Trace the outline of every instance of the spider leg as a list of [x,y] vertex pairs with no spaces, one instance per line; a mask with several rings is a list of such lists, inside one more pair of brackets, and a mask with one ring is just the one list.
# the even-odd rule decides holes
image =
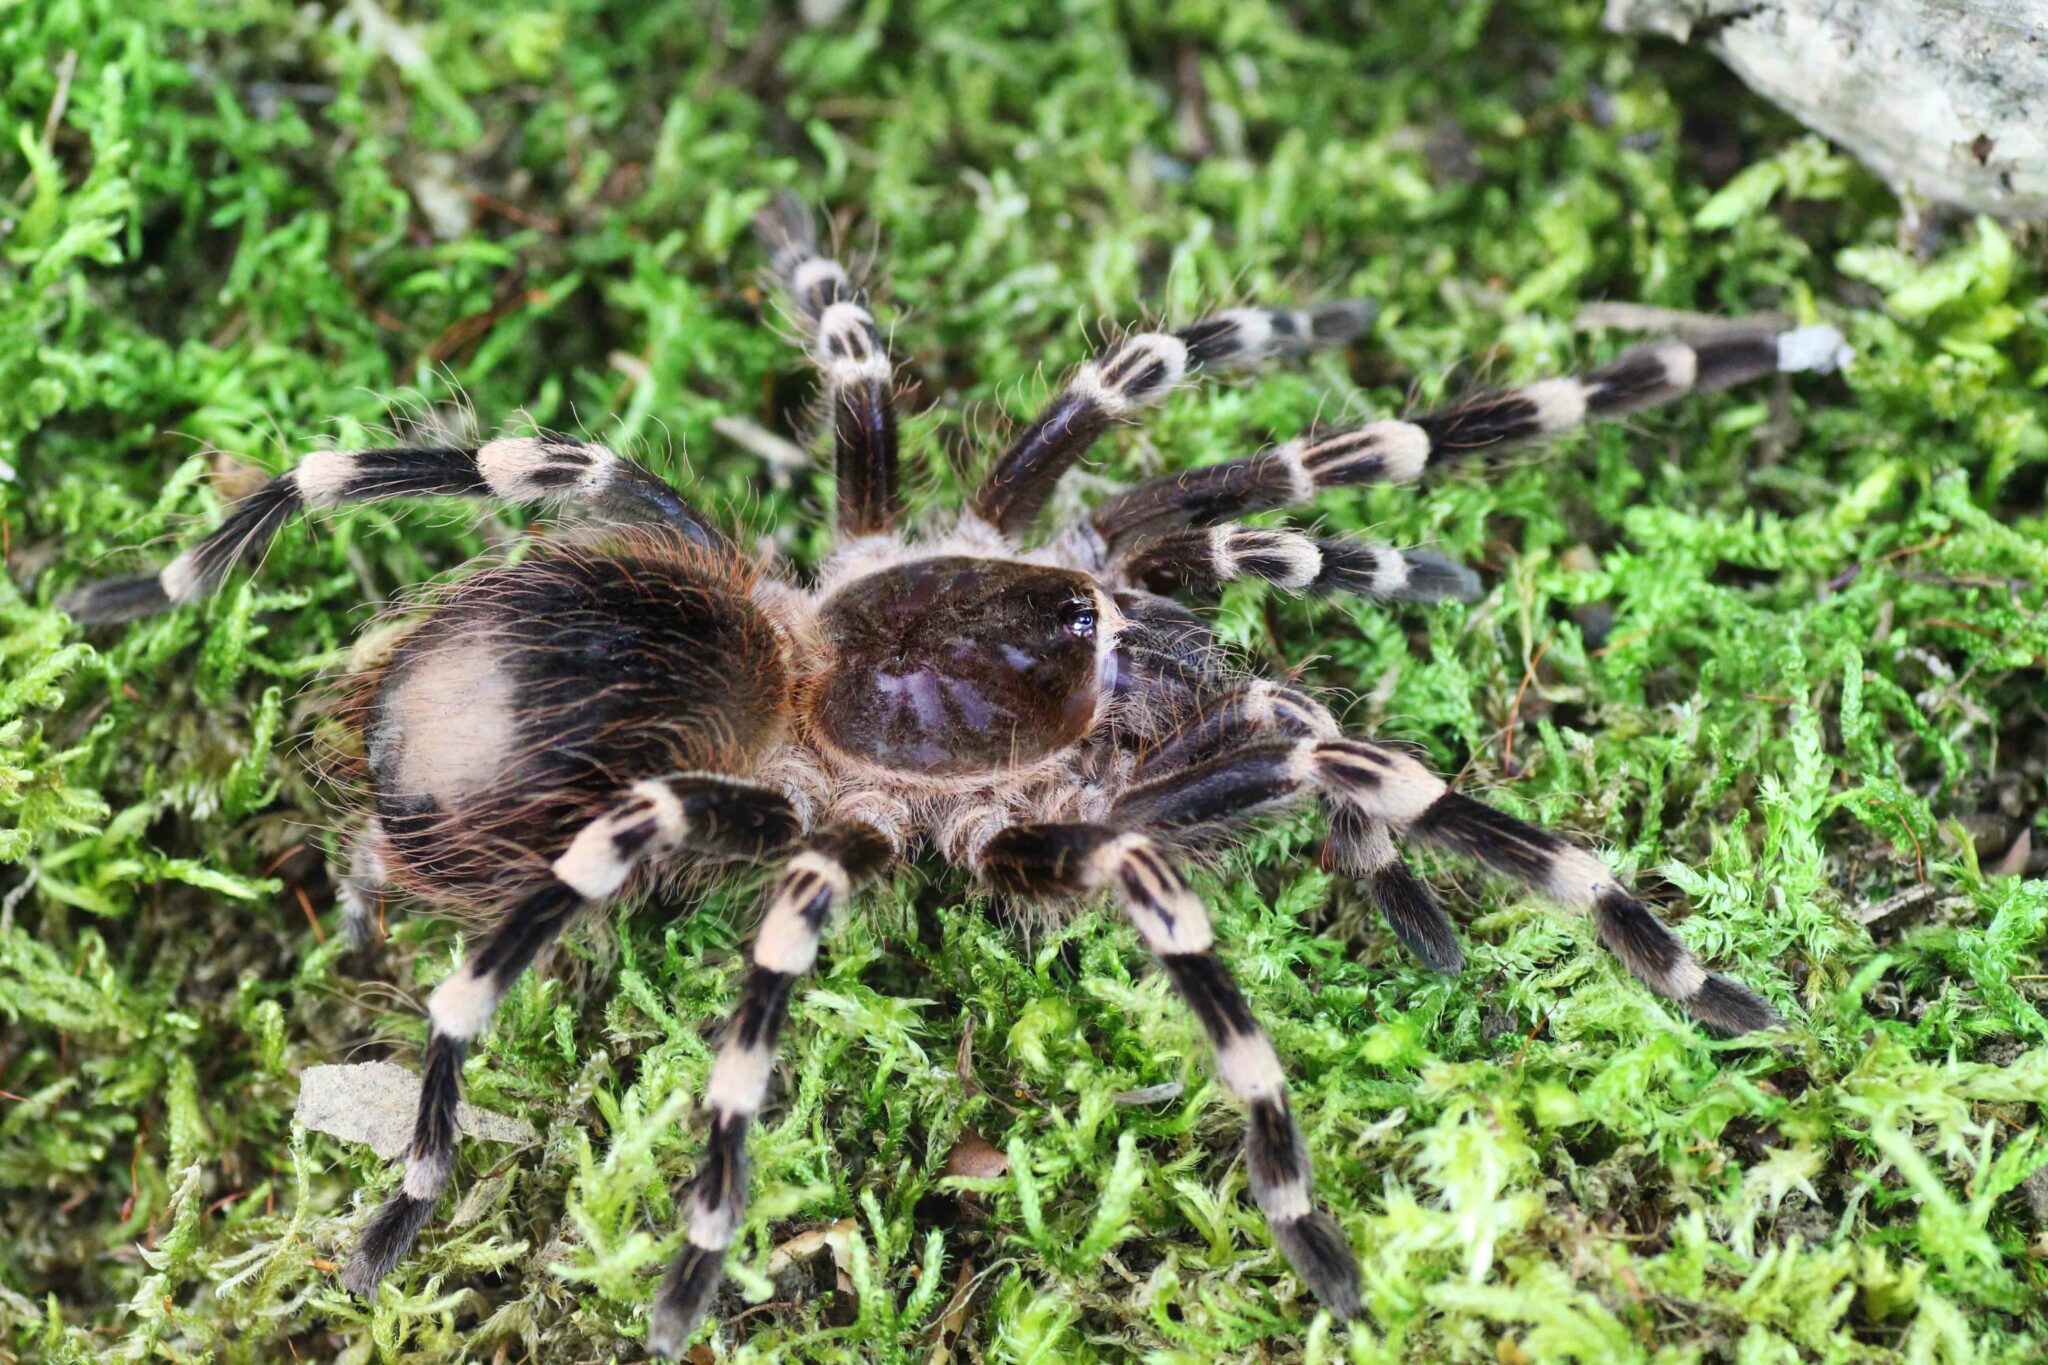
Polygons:
[[429,1027],[421,1096],[403,1181],[374,1215],[341,1273],[347,1289],[367,1299],[412,1245],[451,1175],[455,1156],[462,1066],[471,1042],[483,1031],[503,995],[545,947],[585,908],[611,900],[645,859],[686,850],[731,857],[759,857],[787,844],[796,834],[796,819],[786,799],[749,781],[713,774],[687,774],[635,783],[615,808],[583,827],[552,865],[552,879],[511,909],[428,999]]
[[1310,1156],[1288,1104],[1284,1077],[1278,1058],[1230,972],[1216,955],[1207,911],[1162,848],[1147,835],[1095,824],[1024,824],[995,833],[977,858],[977,871],[992,887],[1025,895],[1044,896],[1111,890],[1210,1040],[1218,1080],[1247,1108],[1246,1151],[1250,1191],[1265,1215],[1275,1241],[1306,1286],[1337,1318],[1352,1318],[1360,1308],[1359,1268],[1336,1220],[1315,1207]]
[[1334,433],[1293,439],[1258,454],[1148,480],[1104,503],[1093,516],[1094,530],[1112,551],[1134,538],[1194,523],[1207,523],[1304,503],[1331,487],[1412,483],[1430,466],[1675,400],[1688,394],[1718,390],[1777,373],[1833,371],[1847,353],[1840,333],[1829,326],[1808,326],[1781,332],[1738,331],[1690,342],[1671,340],[1637,348],[1581,376],[1548,379],[1502,393],[1482,394],[1407,420],[1382,420]]
[[1324,801],[1330,825],[1325,857],[1330,871],[1361,881],[1372,903],[1400,942],[1424,964],[1439,973],[1455,977],[1463,972],[1465,959],[1454,922],[1427,883],[1418,878],[1403,860],[1385,822],[1371,818],[1355,806],[1326,796]]
[[[1297,689],[1264,679],[1234,686],[1219,661],[1220,647],[1213,634],[1186,607],[1142,591],[1125,590],[1116,595],[1128,623],[1118,646],[1118,692],[1143,697],[1143,704],[1129,709],[1122,724],[1121,741],[1136,752],[1135,780],[1142,783],[1176,773],[1233,747],[1263,738],[1339,738],[1342,727],[1321,703]],[[1324,793],[1322,800],[1331,826],[1324,856],[1331,871],[1358,881],[1402,943],[1434,970],[1456,976],[1465,965],[1454,923],[1429,887],[1409,870],[1384,825]]]
[[1385,601],[1432,602],[1450,598],[1470,602],[1482,594],[1478,578],[1471,570],[1427,549],[1401,550],[1348,537],[1317,537],[1293,530],[1226,525],[1173,531],[1135,543],[1111,565],[1119,581],[1134,583],[1156,593],[1208,589],[1239,578],[1256,578],[1290,591],[1318,595],[1345,592]]
[[1125,717],[1146,722],[1178,706],[1184,699],[1206,695],[1223,686],[1230,673],[1226,652],[1214,633],[1185,605],[1148,592],[1125,590],[1113,594],[1125,623],[1116,640],[1116,691],[1123,696],[1142,694],[1157,704],[1126,710]]
[[679,1357],[706,1314],[723,1279],[725,1255],[738,1234],[745,1213],[749,1167],[745,1136],[765,1099],[794,983],[813,966],[828,919],[854,887],[881,872],[893,857],[893,846],[880,832],[862,823],[840,825],[807,838],[779,873],[752,948],[752,960],[710,1075],[706,1097],[711,1116],[705,1152],[684,1194],[687,1239],[660,1286],[649,1323],[648,1348],[658,1356]]
[[1320,703],[1298,688],[1260,678],[1228,689],[1208,689],[1196,699],[1196,709],[1160,742],[1140,755],[1133,776],[1138,783],[1175,773],[1254,739],[1335,737],[1341,732],[1334,718]]
[[[1406,866],[1385,824],[1326,793],[1321,798],[1330,824],[1325,856],[1330,871],[1359,881],[1398,939],[1426,965],[1448,975],[1458,975],[1465,964],[1454,923],[1428,886]],[[1206,697],[1195,712],[1158,746],[1142,756],[1133,775],[1138,782],[1169,781],[1172,776],[1229,750],[1260,740],[1337,738],[1342,732],[1336,720],[1317,700],[1300,690],[1267,680],[1257,680],[1236,689]],[[1256,818],[1255,806],[1244,818]]]
[[351,946],[358,950],[369,947],[372,939],[372,929],[387,886],[387,871],[381,849],[383,838],[381,823],[373,815],[348,842],[348,870],[340,880],[337,896],[342,905],[344,931]]
[[900,516],[898,435],[894,407],[893,366],[875,320],[854,288],[845,267],[820,250],[810,214],[797,197],[785,192],[756,218],[756,234],[770,252],[772,270],[788,302],[789,311],[805,334],[808,351],[822,378],[833,432],[837,530],[846,538],[888,532]]
[[59,606],[83,624],[112,623],[149,615],[209,596],[238,564],[261,555],[286,522],[302,511],[403,497],[444,496],[491,498],[510,503],[576,502],[603,518],[621,523],[665,526],[700,545],[724,545],[724,538],[701,514],[652,473],[598,445],[547,435],[496,440],[477,447],[396,448],[315,452],[230,507],[221,526],[154,573],[86,583],[60,598]]
[[1012,442],[981,482],[969,503],[973,515],[1005,535],[1020,532],[1040,511],[1064,472],[1115,422],[1161,401],[1183,379],[1199,370],[1255,363],[1263,358],[1347,342],[1370,326],[1377,308],[1363,301],[1338,301],[1309,310],[1232,309],[1202,319],[1176,332],[1143,332],[1119,340],[1078,368],[1058,395]]
[[1207,826],[1240,821],[1312,794],[1323,793],[1400,836],[1450,849],[1592,916],[1601,940],[1644,984],[1720,1032],[1740,1034],[1782,1023],[1770,1005],[1731,977],[1709,972],[1682,942],[1593,855],[1550,833],[1454,791],[1415,759],[1387,745],[1350,737],[1257,741],[1127,790],[1110,810],[1109,820],[1120,827],[1194,833]]

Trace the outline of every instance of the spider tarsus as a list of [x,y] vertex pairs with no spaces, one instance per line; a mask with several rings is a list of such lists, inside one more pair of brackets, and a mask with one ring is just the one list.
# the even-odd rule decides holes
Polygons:
[[116,577],[85,584],[59,596],[57,607],[83,625],[117,624],[162,612],[172,605],[157,574]]
[[1314,1210],[1299,1218],[1271,1223],[1273,1238],[1294,1270],[1318,1301],[1336,1318],[1347,1321],[1358,1316],[1361,1306],[1360,1273],[1358,1263],[1345,1235],[1330,1214]]
[[381,980],[383,963],[376,949],[377,945],[372,937],[366,936],[360,942],[348,933],[348,926],[344,920],[344,950],[334,961],[335,969],[341,977],[366,983]]
[[1380,309],[1376,301],[1368,299],[1344,299],[1322,303],[1309,310],[1312,335],[1319,344],[1339,344],[1353,339],[1369,330],[1377,318]]
[[724,1277],[723,1265],[725,1253],[686,1244],[664,1277],[651,1312],[647,1341],[649,1353],[661,1358],[679,1358],[706,1316]]
[[376,926],[384,892],[381,880],[366,871],[366,855],[359,849],[353,853],[350,871],[341,876],[336,898],[342,909],[342,930],[351,955],[367,956],[376,943]]
[[1402,587],[1390,595],[1396,600],[1423,603],[1451,600],[1469,603],[1478,600],[1485,592],[1478,574],[1468,567],[1436,552],[1422,549],[1410,549],[1402,552],[1408,570],[1406,580]]
[[817,243],[815,220],[805,200],[791,189],[783,188],[776,192],[771,202],[756,213],[753,222],[756,236],[773,255],[788,248],[799,248],[804,255],[815,254]]
[[414,1198],[401,1189],[390,1196],[372,1217],[341,1273],[341,1282],[349,1292],[367,1301],[374,1301],[380,1283],[409,1251],[433,1209],[435,1200]]
[[350,953],[366,953],[375,945],[374,912],[368,907],[360,907],[354,904],[345,904],[342,919],[343,936]]
[[1401,861],[1366,876],[1367,892],[1400,942],[1430,969],[1454,977],[1464,972],[1465,959],[1451,919],[1432,890]]
[[1717,973],[1708,975],[1697,991],[1683,1003],[1688,1012],[1708,1026],[1729,1036],[1737,1036],[1783,1026],[1786,1021],[1760,996],[1732,978]]

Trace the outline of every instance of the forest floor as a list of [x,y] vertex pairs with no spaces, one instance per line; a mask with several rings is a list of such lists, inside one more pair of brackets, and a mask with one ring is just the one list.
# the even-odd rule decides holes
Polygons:
[[124,628],[81,630],[50,604],[77,581],[161,561],[238,491],[311,449],[469,426],[590,431],[809,565],[826,549],[819,474],[774,475],[713,421],[736,416],[799,439],[812,382],[764,301],[749,216],[785,185],[826,210],[863,257],[901,368],[915,503],[952,506],[977,462],[1110,327],[1238,302],[1376,298],[1378,326],[1348,348],[1184,394],[1103,444],[1096,474],[1119,478],[1228,458],[1321,421],[1380,416],[1609,359],[1632,342],[1597,304],[1832,321],[1857,351],[1849,367],[1683,402],[1407,488],[1330,496],[1315,516],[1474,564],[1484,597],[1421,610],[1231,588],[1214,619],[1249,660],[1329,690],[1349,723],[1414,746],[1463,788],[1588,842],[1643,887],[1700,953],[1764,992],[1793,1023],[1774,1043],[1719,1043],[1630,980],[1582,921],[1454,861],[1417,856],[1464,925],[1466,973],[1432,975],[1319,864],[1316,817],[1278,818],[1201,876],[1223,946],[1288,1064],[1324,1194],[1365,1263],[1366,1315],[1335,1325],[1303,1294],[1245,1195],[1236,1109],[1209,1078],[1201,1038],[1117,915],[1099,907],[1024,931],[957,874],[920,859],[848,915],[796,1006],[731,1283],[698,1358],[761,1361],[2038,1361],[2048,1354],[2047,966],[2048,274],[2042,237],[1980,221],[1905,222],[1892,193],[1690,49],[1603,33],[1597,2],[865,4],[809,29],[786,4],[325,5],[57,0],[0,9],[0,1361],[601,1361],[635,1357],[703,1127],[697,1105],[760,882],[587,928],[513,992],[465,1072],[471,1100],[530,1129],[527,1141],[467,1144],[440,1216],[372,1309],[343,1293],[333,1271],[393,1170],[367,1148],[293,1123],[305,1069],[382,1057],[417,1066],[423,994],[459,960],[460,927],[399,905],[367,962],[339,941],[322,691],[382,602],[487,550],[527,552],[519,516],[391,503],[294,526],[213,601]]

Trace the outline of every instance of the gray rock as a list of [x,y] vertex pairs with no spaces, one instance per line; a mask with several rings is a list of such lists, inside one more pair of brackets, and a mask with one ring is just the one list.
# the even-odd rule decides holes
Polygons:
[[2048,0],[1637,0],[1608,0],[1604,22],[1613,31],[1659,33],[1680,41],[1701,41],[1752,88],[1804,123],[1850,150],[1903,195],[2011,219],[2048,219]]

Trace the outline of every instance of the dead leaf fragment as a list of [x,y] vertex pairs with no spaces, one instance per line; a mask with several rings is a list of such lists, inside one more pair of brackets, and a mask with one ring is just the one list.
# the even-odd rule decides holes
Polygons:
[[2032,852],[2032,831],[2030,827],[2022,827],[2018,836],[2004,854],[1985,869],[1987,875],[1995,877],[2017,877],[2026,871]]
[[1007,1172],[1009,1161],[1007,1154],[972,1130],[965,1130],[960,1136],[948,1156],[945,1171],[946,1175],[986,1179],[999,1178]]
[[773,1250],[767,1266],[767,1275],[772,1278],[796,1264],[806,1263],[828,1248],[832,1251],[835,1263],[843,1265],[847,1259],[850,1240],[856,1230],[855,1220],[848,1218],[824,1227],[809,1229],[785,1241]]
[[[418,1074],[392,1062],[378,1061],[369,1063],[312,1066],[301,1073],[301,1087],[294,1116],[306,1129],[369,1145],[380,1158],[393,1159],[409,1149],[422,1085]],[[521,1143],[535,1141],[538,1135],[527,1122],[460,1103],[457,1110],[457,1126],[464,1135],[483,1141]]]
[[270,479],[273,471],[224,451],[214,451],[209,462],[209,477],[216,494],[226,501],[238,501],[256,492]]
[[953,1358],[954,1350],[966,1328],[969,1306],[973,1298],[974,1281],[972,1259],[963,1258],[952,1295],[944,1313],[931,1351],[927,1359],[927,1365],[945,1365]]

